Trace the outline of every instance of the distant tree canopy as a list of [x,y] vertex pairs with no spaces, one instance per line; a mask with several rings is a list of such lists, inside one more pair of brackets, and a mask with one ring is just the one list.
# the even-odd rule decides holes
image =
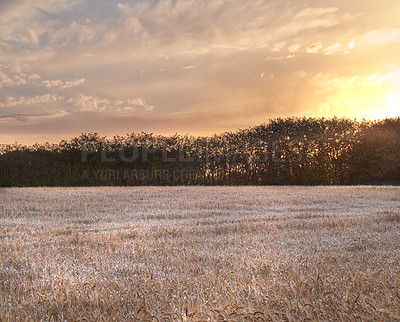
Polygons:
[[36,144],[32,146],[23,146],[19,144],[3,145],[0,150],[0,187],[41,186],[174,185],[307,185],[400,184],[400,118],[392,118],[379,121],[354,121],[347,119],[288,118],[272,120],[266,124],[244,130],[206,137],[176,136],[163,136],[145,133],[136,133],[108,138],[97,133],[87,133],[67,141],[62,141],[58,144]]

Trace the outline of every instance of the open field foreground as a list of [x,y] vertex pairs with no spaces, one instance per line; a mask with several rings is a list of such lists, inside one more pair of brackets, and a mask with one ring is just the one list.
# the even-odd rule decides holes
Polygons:
[[400,318],[400,187],[138,187],[134,188],[44,188],[4,189],[0,191],[0,321],[35,320],[160,320],[250,320],[395,320]]

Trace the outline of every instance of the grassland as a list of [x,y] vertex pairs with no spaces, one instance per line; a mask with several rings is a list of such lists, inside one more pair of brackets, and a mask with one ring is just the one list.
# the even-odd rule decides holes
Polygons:
[[236,320],[395,320],[400,319],[400,187],[139,187],[134,188],[43,188],[5,189],[0,191],[0,321],[35,320],[160,320]]

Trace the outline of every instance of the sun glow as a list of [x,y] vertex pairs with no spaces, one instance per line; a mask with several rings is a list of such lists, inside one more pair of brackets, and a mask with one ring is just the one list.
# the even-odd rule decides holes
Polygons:
[[324,103],[320,104],[319,116],[325,115],[363,119],[376,120],[400,116],[400,95],[395,91],[397,80],[387,75],[381,75],[377,74],[363,77],[348,77],[334,78],[333,80],[325,79],[328,85],[328,89],[319,96]]
[[400,99],[399,95],[394,92],[391,92],[390,94],[386,96],[386,105],[382,110],[382,117],[395,117],[400,115]]
[[378,92],[374,99],[369,96],[371,104],[372,105],[366,104],[368,100],[364,100],[364,104],[368,107],[369,105],[370,109],[359,110],[356,116],[360,119],[364,118],[372,120],[381,120],[387,118],[392,118],[400,116],[400,96],[392,91],[388,92],[384,94]]

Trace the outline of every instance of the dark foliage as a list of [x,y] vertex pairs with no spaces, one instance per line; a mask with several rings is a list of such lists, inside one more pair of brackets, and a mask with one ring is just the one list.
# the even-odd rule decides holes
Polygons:
[[273,120],[268,123],[252,128],[206,137],[193,137],[176,135],[167,137],[144,133],[139,134],[133,133],[123,137],[117,136],[112,139],[100,136],[96,133],[89,133],[58,144],[33,145],[29,147],[16,144],[2,146],[0,153],[0,186],[88,186],[111,185],[305,185],[400,184],[400,118],[393,118],[375,122],[365,121],[359,122],[346,119],[287,118]]

